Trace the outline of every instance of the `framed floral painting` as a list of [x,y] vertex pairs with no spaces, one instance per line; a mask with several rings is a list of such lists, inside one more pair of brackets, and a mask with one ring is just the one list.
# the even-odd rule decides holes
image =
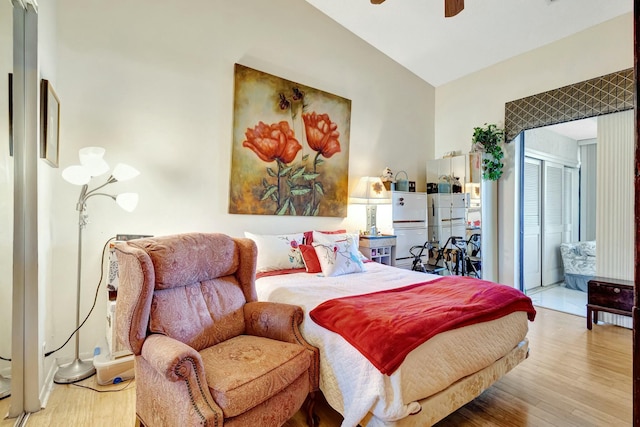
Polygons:
[[350,100],[235,63],[234,111],[229,213],[238,214],[345,217],[347,212],[350,117],[351,107]]

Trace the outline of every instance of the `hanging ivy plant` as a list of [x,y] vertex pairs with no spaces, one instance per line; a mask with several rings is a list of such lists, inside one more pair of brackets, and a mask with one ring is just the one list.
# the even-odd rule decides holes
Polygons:
[[472,139],[472,151],[485,153],[482,161],[483,179],[497,181],[502,175],[504,166],[502,162],[504,155],[501,145],[504,140],[504,130],[500,128],[495,124],[486,124],[482,127],[475,127]]

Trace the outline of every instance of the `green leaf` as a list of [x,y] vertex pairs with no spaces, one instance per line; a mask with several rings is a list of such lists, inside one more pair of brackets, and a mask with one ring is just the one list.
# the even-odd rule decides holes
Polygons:
[[303,175],[305,170],[305,167],[303,166],[294,171],[291,175],[291,179],[296,179]]
[[307,187],[295,187],[297,188],[292,188],[290,192],[292,196],[299,196],[307,194],[311,191],[311,189]]
[[277,187],[276,185],[272,185],[268,187],[267,188],[261,199],[262,202],[271,196],[276,194],[273,193],[277,192]]
[[307,173],[303,174],[303,179],[307,181],[310,181],[316,179],[316,178],[321,175],[318,173]]
[[302,161],[304,161],[308,160],[309,154],[304,154],[302,157]]
[[315,190],[316,192],[322,195],[324,195],[324,192],[323,187],[321,182],[317,182],[314,184]]
[[277,173],[270,167],[267,167],[267,172],[269,176],[273,177],[277,177]]
[[285,168],[280,170],[279,175],[281,177],[286,175],[292,168],[292,167],[288,166],[290,167],[285,167]]
[[276,213],[278,215],[285,215],[289,207],[290,201],[290,199],[289,198],[285,199],[285,200],[280,208]]
[[315,161],[315,164],[316,166],[321,165],[325,162],[324,161],[321,157],[317,157]]
[[309,216],[311,212],[311,204],[309,203],[308,202],[305,206],[304,213],[303,211],[303,216]]

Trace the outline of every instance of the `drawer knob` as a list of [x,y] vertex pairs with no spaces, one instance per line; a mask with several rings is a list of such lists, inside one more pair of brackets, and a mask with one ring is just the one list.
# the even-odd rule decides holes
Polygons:
[[614,293],[619,293],[621,292],[620,288],[614,288]]

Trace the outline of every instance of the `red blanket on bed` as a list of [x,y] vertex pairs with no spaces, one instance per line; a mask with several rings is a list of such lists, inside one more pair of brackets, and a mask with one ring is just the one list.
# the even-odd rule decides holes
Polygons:
[[469,277],[447,276],[431,281],[384,291],[329,300],[319,305],[310,312],[311,318],[320,325],[342,336],[384,374],[391,374],[398,368],[409,352],[440,332],[495,319],[516,311],[527,311],[530,322],[534,320],[536,312],[529,297],[512,287]]

